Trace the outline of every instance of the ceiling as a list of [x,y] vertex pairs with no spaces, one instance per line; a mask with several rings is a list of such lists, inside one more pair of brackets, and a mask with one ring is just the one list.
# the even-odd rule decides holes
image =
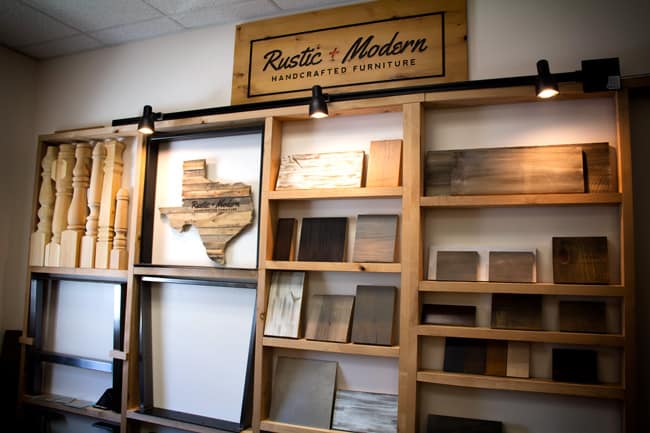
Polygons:
[[352,2],[348,0],[0,0],[0,44],[36,59],[45,59],[158,36],[211,25],[250,21],[255,19]]

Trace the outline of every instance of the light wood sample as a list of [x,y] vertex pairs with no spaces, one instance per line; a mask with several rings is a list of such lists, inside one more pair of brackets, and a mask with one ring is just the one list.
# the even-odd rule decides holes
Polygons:
[[347,229],[347,218],[303,218],[302,223],[298,261],[316,261],[339,262],[344,261]]
[[445,340],[445,348],[443,370],[448,372],[452,372],[476,374],[484,374],[486,369],[486,359],[487,345],[486,340],[466,338],[447,337]]
[[503,251],[490,251],[489,256],[489,281],[496,282],[515,282],[530,283],[535,282],[535,254],[531,252]]
[[396,253],[396,243],[398,219],[398,215],[359,215],[357,219],[356,232],[353,258],[353,262],[394,262]]
[[384,345],[389,346],[394,344],[394,323],[396,292],[396,288],[391,286],[374,286],[358,285],[356,291],[356,296],[354,310],[352,330],[352,342],[356,343],[376,345]]
[[597,351],[588,349],[574,349],[554,348],[552,354],[552,377],[554,381],[579,383],[588,384],[598,384],[598,370]]
[[104,172],[104,164],[106,153],[103,142],[98,141],[94,143],[92,154],[92,166],[90,178],[90,182],[87,194],[89,213],[86,219],[86,229],[81,244],[80,267],[85,268],[93,268],[95,260],[95,250],[98,227],[98,221],[101,201]]
[[430,414],[427,421],[427,433],[502,433],[503,429],[502,423],[498,421],[464,418]]
[[309,340],[329,341],[334,342],[345,343],[349,342],[350,324],[354,302],[354,296],[338,295],[313,295],[309,301],[309,307],[307,313],[307,323],[305,331],[305,338]]
[[70,144],[60,144],[58,155],[56,162],[52,166],[51,178],[55,181],[56,191],[56,196],[52,222],[52,237],[45,250],[45,266],[60,266],[60,249],[61,235],[66,226],[67,218],[67,214],[72,197],[72,174],[75,162],[74,153],[74,145]]
[[271,279],[271,285],[269,291],[269,298],[265,322],[264,335],[269,336],[297,338],[300,337],[300,322],[303,300],[303,296],[305,276],[305,272],[273,272]]
[[36,231],[32,233],[30,240],[30,251],[29,266],[43,266],[45,261],[45,249],[51,238],[53,207],[55,200],[52,176],[52,168],[57,158],[58,150],[57,146],[48,146],[44,157],[41,162],[41,184],[39,194],[38,222]]
[[401,167],[402,145],[402,140],[382,140],[380,141],[371,141],[368,162],[368,167],[366,179],[366,187],[395,187],[401,185]]
[[494,293],[492,296],[492,322],[491,326],[494,328],[505,329],[542,330],[542,295],[530,294],[506,294]]
[[326,429],[330,429],[333,408],[336,383],[337,363],[333,362],[283,357],[278,357],[273,380],[269,418],[274,421]]
[[380,433],[397,433],[397,395],[364,392],[344,390],[336,390],[335,406],[332,423],[332,429],[355,432]]
[[128,259],[128,253],[126,248],[127,240],[126,236],[128,225],[127,221],[128,215],[128,190],[125,188],[121,188],[118,192],[116,198],[115,229],[115,235],[110,257],[110,269],[127,269]]
[[293,218],[280,218],[277,222],[277,226],[274,240],[275,242],[273,253],[273,260],[290,261],[294,259],[295,240],[297,228],[297,221]]
[[580,284],[609,284],[609,270],[607,237],[553,237],[553,274],[555,283]]
[[[435,279],[441,281],[478,281],[478,276],[479,253],[475,251],[437,251],[436,256]],[[433,268],[432,257],[430,254],[429,275],[433,275],[432,268]]]
[[606,307],[605,302],[599,301],[559,301],[559,315],[560,331],[573,332],[607,333],[606,314]]
[[507,372],[508,341],[490,340],[487,342],[486,363],[485,375],[502,376],[506,376]]
[[229,242],[253,222],[253,206],[250,186],[240,182],[231,184],[227,184],[207,179],[206,160],[183,161],[183,190],[182,195],[183,203],[182,207],[160,207],[160,215],[166,215],[171,226],[181,233],[187,225],[193,225],[198,231],[209,258],[220,264],[225,264],[225,250]]
[[452,326],[475,326],[476,322],[476,306],[457,305],[423,304],[422,309],[422,315],[421,322],[424,324],[451,325]]
[[296,154],[282,157],[275,190],[300,189],[345,188],[362,187],[364,156],[364,151],[352,151],[348,152],[320,153],[316,154]]
[[512,341],[508,342],[507,357],[507,370],[506,374],[508,377],[529,378],[530,376],[530,343],[522,342],[515,342]]

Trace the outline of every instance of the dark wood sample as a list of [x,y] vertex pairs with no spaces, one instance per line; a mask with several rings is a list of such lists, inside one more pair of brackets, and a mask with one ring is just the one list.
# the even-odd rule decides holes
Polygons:
[[347,218],[303,218],[302,223],[300,243],[298,261],[315,261],[338,262],[344,261],[347,229]]
[[505,329],[538,330],[542,330],[542,295],[522,294],[502,294],[494,293],[492,296],[492,316],[491,324],[492,328]]
[[445,342],[445,350],[443,371],[476,374],[484,374],[486,369],[486,364],[487,344],[486,340],[478,339],[446,337]]
[[553,274],[555,283],[578,284],[609,284],[609,270],[607,237],[553,237]]
[[602,143],[585,143],[570,145],[558,145],[566,147],[580,147],[583,153],[583,164],[585,183],[585,192],[612,192],[617,191],[617,173],[616,152],[614,148],[610,147],[608,143],[604,142]]
[[349,342],[350,324],[354,301],[354,296],[339,295],[315,295],[310,298],[307,316],[307,323],[305,333],[305,338],[311,340],[327,341],[345,343]]
[[275,243],[273,253],[273,260],[285,261],[289,261],[294,259],[295,240],[297,227],[297,221],[293,218],[283,218],[278,219],[275,237]]
[[606,320],[606,306],[605,302],[599,301],[559,301],[559,315],[560,331],[573,332],[607,333]]
[[479,253],[475,251],[438,251],[436,257],[436,280],[445,281],[478,281],[478,276]]
[[495,421],[457,417],[429,414],[427,420],[427,433],[502,433],[503,429],[501,422]]
[[475,326],[476,322],[476,306],[454,305],[430,304],[423,304],[421,322],[424,324],[449,325],[462,326]]
[[398,219],[398,215],[359,215],[357,219],[353,259],[354,262],[394,262],[396,253],[396,243]]
[[366,179],[366,187],[396,187],[400,185],[401,181],[401,172],[402,140],[385,140],[371,141],[368,162],[368,167]]
[[394,344],[394,324],[396,293],[396,288],[391,286],[374,286],[358,285],[356,291],[352,330],[352,342],[361,344],[382,345],[390,346]]
[[338,389],[336,393],[335,406],[332,423],[332,429],[354,432],[383,433],[397,433],[397,395],[364,392],[343,390]]
[[424,166],[425,164],[424,172],[425,196],[442,195],[451,195],[451,183],[452,173],[456,165],[460,151],[450,151],[432,151],[426,152]]
[[269,418],[276,421],[326,429],[330,428],[336,382],[337,362],[302,359],[283,357],[278,357],[273,380]]
[[489,281],[496,282],[524,282],[526,283],[535,282],[535,254],[531,252],[505,251],[490,251],[489,256]]
[[494,340],[487,341],[486,364],[485,374],[495,376],[506,376],[507,370],[508,341]]
[[595,350],[581,349],[564,349],[554,348],[552,356],[552,377],[554,381],[568,382],[588,384],[598,384],[597,352]]

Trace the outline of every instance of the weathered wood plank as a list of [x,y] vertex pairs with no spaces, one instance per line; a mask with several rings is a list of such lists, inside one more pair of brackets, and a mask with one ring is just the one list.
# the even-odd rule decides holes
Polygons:
[[398,215],[359,215],[357,219],[356,232],[353,259],[354,262],[394,262],[396,253],[396,243],[398,219]]
[[606,306],[604,302],[600,301],[559,301],[559,323],[560,331],[573,332],[603,333],[607,333],[606,320]]
[[524,294],[500,294],[494,293],[492,296],[492,328],[502,329],[542,330],[542,295]]
[[422,307],[422,315],[421,322],[424,324],[448,325],[461,326],[475,326],[476,322],[476,306],[456,305],[424,304]]
[[347,230],[347,218],[303,218],[302,223],[298,261],[317,261],[340,262],[344,261]]
[[305,276],[305,272],[275,272],[272,274],[271,285],[269,291],[269,298],[264,331],[264,335],[269,336],[285,337],[296,338],[300,338],[300,323],[303,300],[303,291]]
[[609,284],[609,270],[607,237],[553,237],[553,274],[555,283],[596,284]]
[[[435,274],[435,279],[441,281],[478,281],[478,275],[479,254],[475,251],[437,251],[436,257]],[[433,256],[433,248],[431,251],[429,265],[429,276],[434,275]]]
[[389,346],[394,344],[394,320],[395,310],[396,288],[391,286],[371,286],[359,285],[357,287],[352,332],[352,342],[364,344],[383,345]]
[[336,393],[335,405],[332,423],[332,429],[355,432],[382,433],[397,433],[397,395],[364,392],[343,390],[338,389]]
[[305,338],[309,340],[328,341],[342,343],[347,343],[349,340],[351,319],[354,302],[354,296],[340,295],[315,295],[310,298],[307,316],[307,321],[305,333]]
[[276,190],[293,189],[344,188],[362,187],[364,156],[364,151],[352,151],[350,152],[340,152],[313,154],[295,154],[282,157],[276,186]]
[[530,283],[536,281],[535,274],[535,254],[531,252],[513,251],[490,251],[489,256],[489,281],[496,282],[517,282]]

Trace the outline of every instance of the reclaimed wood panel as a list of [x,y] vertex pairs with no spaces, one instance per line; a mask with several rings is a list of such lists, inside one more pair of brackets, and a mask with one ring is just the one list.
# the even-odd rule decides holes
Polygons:
[[340,295],[315,295],[310,298],[307,316],[307,323],[305,333],[305,338],[309,340],[328,341],[332,342],[345,343],[349,342],[350,326],[354,301],[354,296]]
[[302,189],[351,188],[358,188],[362,186],[364,159],[364,151],[352,151],[350,152],[341,152],[310,154],[295,154],[282,157],[275,190]]
[[552,354],[552,377],[554,381],[568,382],[586,384],[598,384],[598,377],[597,353],[595,350],[583,349],[566,349],[554,348]]
[[559,301],[559,321],[560,331],[573,332],[602,333],[607,333],[606,314],[606,306],[605,302],[599,301]]
[[530,283],[535,282],[535,254],[531,252],[507,251],[490,251],[489,256],[489,281],[494,282],[515,282]]
[[397,395],[365,392],[344,390],[338,389],[336,393],[335,405],[331,429],[363,433],[397,433]]
[[340,262],[344,261],[347,229],[347,218],[303,218],[302,223],[298,261],[317,261]]
[[396,187],[401,185],[402,140],[382,140],[380,141],[371,141],[368,159],[368,166],[366,180],[366,187]]
[[273,383],[269,419],[286,423],[329,429],[331,421],[336,383],[337,363],[335,362],[282,357],[278,357]]
[[507,369],[506,373],[507,377],[530,378],[530,343],[524,342],[511,342],[508,342],[507,351]]
[[356,291],[356,295],[353,319],[352,334],[352,342],[361,344],[382,345],[389,346],[394,344],[394,323],[396,292],[396,288],[391,286],[374,286],[358,285]]
[[357,219],[356,232],[353,259],[354,262],[394,262],[396,254],[396,243],[398,220],[398,215],[359,215]]
[[[479,255],[477,251],[438,251],[436,257],[435,275],[436,280],[443,281],[478,281]],[[433,265],[431,261],[432,258],[430,254],[429,275],[433,275],[432,270]]]
[[294,259],[295,247],[295,240],[297,229],[297,221],[293,218],[280,218],[277,223],[275,239],[275,243],[273,251],[273,260],[290,261]]
[[502,433],[503,429],[501,422],[495,421],[457,417],[429,414],[427,418],[427,433]]
[[614,192],[618,190],[617,185],[617,173],[616,150],[610,146],[606,141],[602,143],[587,143],[564,145],[556,145],[559,147],[580,147],[583,153],[583,164],[585,188],[585,192],[595,193],[596,192]]
[[530,294],[500,294],[494,293],[492,296],[492,320],[491,324],[492,328],[505,329],[542,330],[542,295]]
[[445,349],[443,370],[447,372],[451,372],[477,374],[484,374],[486,369],[486,358],[487,350],[486,340],[478,339],[446,337],[445,340]]
[[555,283],[582,284],[609,284],[609,274],[607,237],[553,237],[553,274]]
[[303,292],[305,277],[305,272],[275,272],[272,274],[271,285],[269,291],[269,298],[264,331],[264,335],[269,336],[285,337],[296,338],[300,338],[300,322],[303,299]]
[[499,340],[490,340],[487,342],[486,357],[486,365],[485,374],[488,375],[505,377],[507,373],[508,347],[508,342]]
[[476,306],[457,305],[423,304],[421,322],[424,324],[449,325],[460,326],[476,326]]

